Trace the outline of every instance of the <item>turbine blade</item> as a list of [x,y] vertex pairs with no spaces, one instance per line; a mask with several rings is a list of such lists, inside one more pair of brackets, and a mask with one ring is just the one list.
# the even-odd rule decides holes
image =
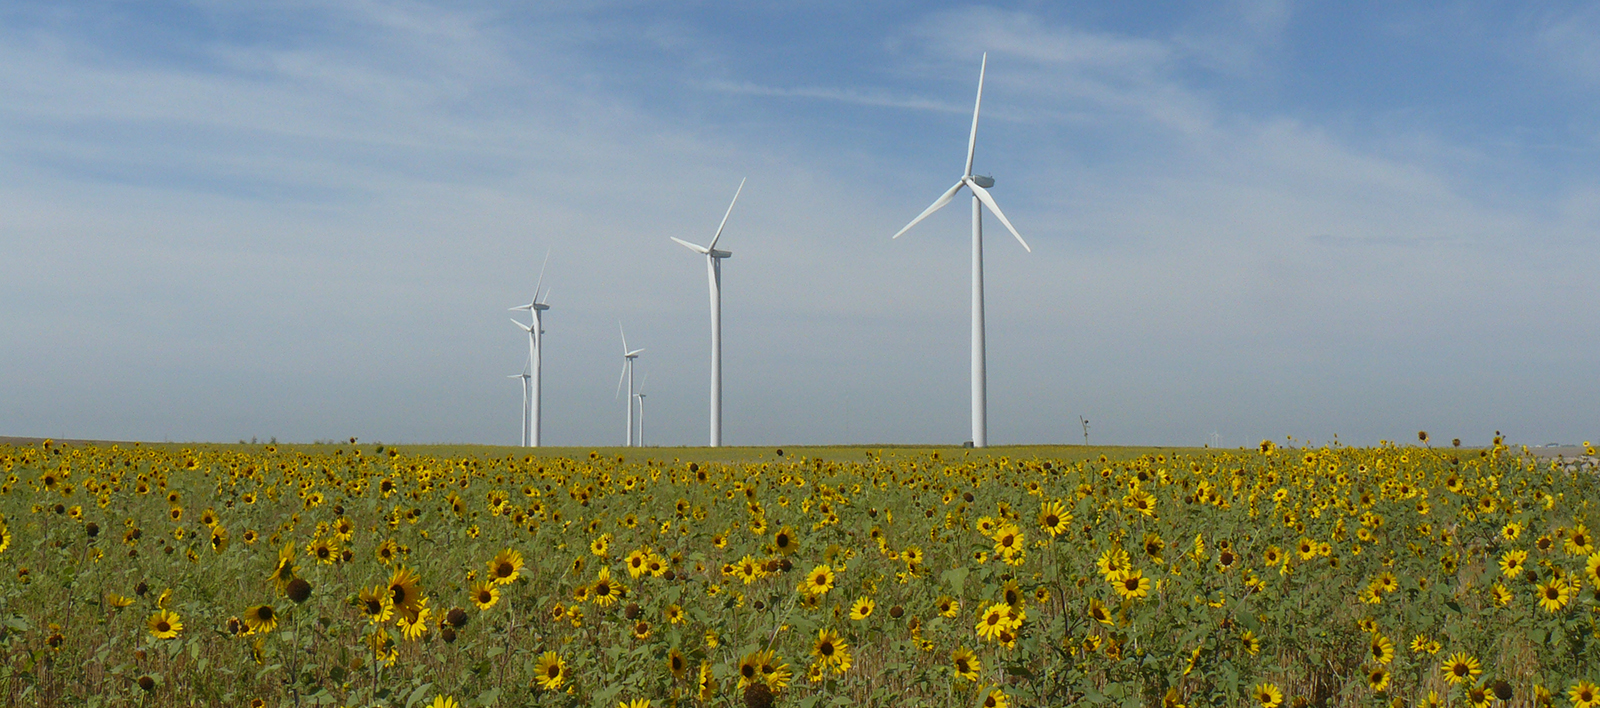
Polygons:
[[971,177],[974,154],[976,134],[978,122],[986,63],[986,53],[985,51],[980,69],[980,78],[975,103],[973,119],[969,136],[969,146],[966,159],[965,176]]
[[534,302],[539,302],[538,294],[542,285],[542,280],[550,255],[551,249],[547,246],[547,253],[543,262],[538,279],[536,283]]
[[513,318],[509,321],[511,321],[526,332],[532,332],[532,327],[521,322]]
[[687,248],[701,254],[705,254],[709,253],[709,248],[699,246],[675,237],[669,237],[674,241]]
[[532,304],[528,304],[530,305],[519,306],[508,308],[508,311],[513,311],[532,310]]
[[714,249],[733,208],[736,203],[745,181],[742,177],[740,184],[732,201],[725,215],[707,249]]
[[621,372],[619,375],[619,379],[614,397],[614,400],[620,398],[620,393],[627,371],[627,364],[625,360]]
[[647,350],[644,348],[639,349],[630,351],[624,355],[630,357],[636,356]]
[[619,332],[621,335],[625,357],[628,350],[626,342],[625,332],[623,329],[622,324],[619,320]]
[[645,395],[643,392],[647,383],[648,383],[649,372],[647,372],[643,378],[636,394],[635,395],[641,398]]
[[969,183],[970,187],[980,200],[991,212],[995,214],[1026,250],[1031,253],[1031,249],[999,208],[996,202],[987,190],[973,183]]
[[553,292],[553,286],[545,291],[542,299],[536,299],[537,304],[548,304],[549,300],[549,295],[552,290]]
[[904,227],[891,238],[897,238],[905,233],[911,228],[924,219],[949,203],[960,189],[967,183],[964,181],[959,181],[939,198],[928,208]]

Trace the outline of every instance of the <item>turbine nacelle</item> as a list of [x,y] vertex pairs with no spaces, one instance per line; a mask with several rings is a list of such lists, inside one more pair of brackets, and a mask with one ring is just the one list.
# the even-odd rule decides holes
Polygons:
[[995,181],[992,176],[980,175],[973,175],[971,178],[974,183],[978,186],[986,189],[994,187]]

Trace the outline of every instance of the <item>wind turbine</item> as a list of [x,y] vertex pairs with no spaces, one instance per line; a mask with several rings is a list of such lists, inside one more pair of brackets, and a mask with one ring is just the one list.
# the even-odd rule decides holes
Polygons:
[[619,332],[622,336],[624,362],[617,388],[617,394],[613,397],[620,397],[623,381],[626,380],[628,387],[629,394],[628,401],[625,447],[633,447],[634,396],[633,375],[633,368],[634,360],[646,349],[628,350],[625,334],[619,321]]
[[638,447],[644,447],[644,400],[646,396],[644,390],[648,382],[648,371],[645,376],[641,381],[638,392],[633,395],[638,401],[638,411],[637,415],[638,425],[637,427]]
[[542,313],[550,308],[547,303],[550,290],[545,290],[541,298],[542,277],[549,258],[549,250],[536,283],[535,296],[529,304],[508,309],[514,311],[525,310],[530,312],[532,324],[526,325],[513,318],[513,322],[527,333],[529,338],[529,366],[531,373],[525,373],[523,377],[531,377],[531,393],[526,393],[524,429],[524,446],[539,447],[542,427],[541,408],[542,354]]
[[711,330],[712,337],[710,395],[710,424],[709,445],[714,448],[722,445],[722,380],[720,276],[722,259],[731,257],[731,252],[716,249],[717,243],[745,182],[743,178],[712,240],[704,247],[673,237],[672,240],[691,250],[706,256],[710,296]]
[[995,184],[992,177],[973,174],[972,168],[984,76],[986,69],[986,52],[981,67],[964,173],[960,180],[925,210],[891,238],[898,238],[918,223],[948,204],[964,186],[972,192],[971,349],[971,416],[972,442],[975,447],[985,447],[987,443],[985,327],[984,320],[981,206],[986,206],[1015,237],[1028,252],[1032,251],[1003,213],[987,190]]
[[531,376],[529,372],[529,367],[526,363],[523,372],[518,375],[509,375],[508,378],[522,378],[523,390],[522,423],[521,436],[521,446],[528,447],[528,436],[529,402],[530,393],[529,389]]

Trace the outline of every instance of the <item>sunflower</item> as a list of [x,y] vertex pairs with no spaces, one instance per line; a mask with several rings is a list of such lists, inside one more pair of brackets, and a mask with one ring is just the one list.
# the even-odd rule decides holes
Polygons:
[[687,661],[682,653],[676,648],[669,649],[667,660],[667,667],[674,678],[681,681],[685,676],[687,668]]
[[959,614],[960,605],[958,601],[948,596],[941,596],[935,603],[936,610],[940,616],[948,618],[953,618]]
[[242,616],[243,621],[249,629],[249,633],[264,633],[272,631],[277,626],[277,616],[273,607],[267,603],[246,609]]
[[1025,596],[1016,580],[1013,579],[1006,582],[1002,589],[1002,599],[1008,606],[1015,607],[1021,606],[1025,601]]
[[664,617],[669,624],[682,624],[685,620],[685,613],[682,607],[677,604],[669,604],[664,611]]
[[1127,496],[1124,501],[1128,507],[1137,511],[1147,517],[1154,517],[1156,513],[1156,500],[1154,496],[1144,490],[1136,489]]
[[1118,573],[1109,580],[1118,594],[1126,599],[1136,599],[1146,597],[1151,586],[1150,579],[1142,576],[1142,572],[1137,570],[1126,570]]
[[1473,686],[1466,691],[1466,696],[1470,704],[1475,708],[1486,708],[1496,699],[1485,686]]
[[635,621],[630,629],[633,637],[638,640],[643,640],[648,639],[651,633],[651,626],[648,621],[642,620]]
[[1441,669],[1445,679],[1453,684],[1459,684],[1475,678],[1481,674],[1481,666],[1478,660],[1465,652],[1457,652],[1446,659]]
[[1387,664],[1391,662],[1395,655],[1394,643],[1382,634],[1373,634],[1369,643],[1368,658],[1380,664]]
[[1115,624],[1110,613],[1102,602],[1095,598],[1090,598],[1088,609],[1089,617],[1102,624],[1109,625]]
[[794,553],[798,548],[798,539],[793,528],[789,526],[784,526],[774,534],[773,543],[773,547],[780,555],[788,555]]
[[414,616],[402,613],[396,620],[404,638],[408,641],[414,641],[420,639],[428,631],[428,623],[431,613],[431,608],[427,606],[427,598],[422,598],[419,603],[419,608]]
[[[1600,554],[1593,554],[1588,557],[1586,564],[1585,573],[1590,583],[1596,587],[1600,587]],[[1,546],[0,550],[4,550]]]
[[519,552],[512,549],[504,549],[496,555],[494,559],[488,562],[488,566],[490,571],[489,576],[496,584],[503,585],[511,583],[519,577],[520,570],[523,565],[523,557]]
[[852,661],[848,646],[837,633],[827,629],[821,629],[813,646],[812,653],[820,664],[832,669],[834,673],[843,674],[850,668]]
[[986,609],[975,629],[981,638],[998,640],[1001,632],[1009,629],[1009,607],[1003,603],[995,603]]
[[388,584],[389,604],[400,614],[402,619],[408,619],[414,623],[422,608],[423,597],[418,585],[420,578],[416,572],[402,565],[392,574]]
[[292,540],[280,550],[278,562],[274,570],[267,578],[275,583],[280,593],[285,591],[288,584],[296,577],[294,564],[295,550]]
[[1556,612],[1567,605],[1572,595],[1569,585],[1563,579],[1555,578],[1536,586],[1540,605],[1549,612]]
[[1261,708],[1276,708],[1283,702],[1283,696],[1282,692],[1275,684],[1269,683],[1262,683],[1256,685],[1252,693],[1252,696]]
[[180,618],[177,614],[165,609],[160,609],[147,619],[147,626],[151,635],[158,639],[175,639],[184,628]]
[[1572,531],[1564,541],[1564,548],[1569,555],[1578,556],[1584,556],[1594,553],[1593,538],[1584,524],[1579,523]]
[[620,701],[617,708],[651,708],[652,704],[650,699],[646,698],[640,698],[630,701]]
[[959,648],[951,653],[951,664],[957,678],[967,681],[976,681],[982,668],[981,661],[974,653],[964,648]]
[[1501,558],[1499,562],[1499,566],[1506,577],[1514,578],[1518,576],[1523,572],[1524,566],[1528,553],[1524,550],[1511,550],[1502,554]]
[[111,593],[107,595],[106,601],[109,606],[116,609],[120,609],[125,608],[133,604],[133,599],[116,593]]
[[1568,696],[1575,708],[1600,708],[1600,689],[1595,684],[1588,681],[1579,681],[1569,689]]
[[593,602],[599,606],[606,607],[616,603],[623,593],[625,589],[611,579],[609,567],[601,567],[597,575],[597,579],[590,589],[590,595]]
[[1122,571],[1132,569],[1128,554],[1120,548],[1111,548],[1101,553],[1096,562],[1096,566],[1099,572],[1109,581],[1112,576]]
[[831,567],[827,565],[819,565],[809,572],[800,586],[800,590],[810,596],[821,596],[827,593],[834,585],[835,575]]
[[1038,522],[1045,532],[1054,537],[1068,531],[1072,517],[1060,500],[1042,503],[1038,518]]
[[1367,670],[1366,675],[1367,686],[1376,692],[1384,692],[1387,688],[1390,682],[1391,677],[1389,671],[1385,668],[1381,666]]
[[982,708],[1007,708],[1009,704],[1008,696],[999,688],[991,688],[982,704]]
[[391,593],[387,586],[380,584],[368,589],[362,589],[358,596],[357,603],[363,615],[373,624],[381,624],[386,622],[391,618],[393,611],[393,606],[391,602]]
[[857,600],[852,604],[849,615],[852,620],[861,621],[865,620],[870,617],[875,608],[875,602],[869,598],[863,597]]
[[1246,629],[1242,632],[1240,640],[1243,647],[1247,653],[1253,656],[1259,654],[1261,643],[1251,630]]
[[630,552],[625,558],[624,563],[630,578],[637,579],[648,572],[647,566],[649,555],[649,550],[640,548]]
[[471,588],[471,600],[476,607],[481,610],[488,610],[498,602],[500,591],[493,581],[487,579],[473,584]]
[[323,564],[334,564],[338,559],[340,554],[338,546],[330,539],[318,538],[306,547],[307,554]]
[[426,707],[428,708],[461,708],[461,705],[452,697],[441,694],[435,696],[434,701]]
[[1008,523],[1000,527],[993,536],[995,553],[1006,558],[1014,557],[1023,551],[1026,545],[1024,534],[1015,526]]

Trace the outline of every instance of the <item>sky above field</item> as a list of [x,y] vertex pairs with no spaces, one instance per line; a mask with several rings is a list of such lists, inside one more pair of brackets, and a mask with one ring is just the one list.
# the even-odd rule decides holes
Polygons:
[[722,240],[727,444],[956,443],[968,439],[969,207],[965,196],[897,241],[889,238],[960,176],[981,54],[989,60],[975,171],[996,176],[995,197],[1034,250],[1028,254],[989,217],[986,242],[991,444],[1082,442],[1081,415],[1095,444],[1249,445],[1261,440],[1414,441],[1417,430],[1482,445],[1498,430],[1526,444],[1600,439],[1600,8],[1585,2],[1022,2],[996,6],[946,2],[41,2],[10,0],[0,16],[0,435],[224,442],[253,438],[516,444],[526,343],[506,308],[527,302],[548,249],[544,424],[546,444],[594,446],[622,443],[619,320],[641,356],[647,445],[705,444],[710,327],[704,260],[668,240],[708,241],[741,178],[749,178]]

